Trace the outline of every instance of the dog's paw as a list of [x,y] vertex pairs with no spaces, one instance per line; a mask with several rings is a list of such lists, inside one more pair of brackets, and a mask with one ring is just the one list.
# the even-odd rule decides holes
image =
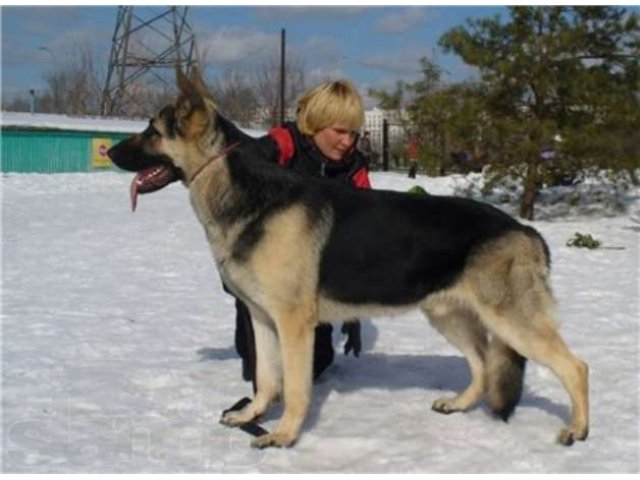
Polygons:
[[569,446],[573,445],[575,441],[583,441],[587,439],[588,433],[588,428],[581,429],[577,429],[572,427],[568,427],[562,429],[557,436],[557,443],[565,446]]
[[254,448],[262,449],[272,447],[284,448],[293,446],[297,442],[297,437],[295,436],[279,433],[272,433],[265,435],[261,436],[252,441],[251,446]]
[[441,397],[433,402],[432,406],[432,410],[444,414],[449,414],[464,410],[456,403],[457,397],[450,398],[446,397]]
[[221,424],[231,427],[235,427],[254,421],[258,416],[251,407],[251,404],[241,410],[237,411],[227,411],[221,416],[220,421]]

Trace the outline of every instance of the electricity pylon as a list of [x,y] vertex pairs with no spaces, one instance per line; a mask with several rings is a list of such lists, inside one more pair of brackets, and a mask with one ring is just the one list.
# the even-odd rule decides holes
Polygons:
[[102,94],[101,105],[101,115],[132,116],[143,116],[152,114],[164,98],[173,98],[173,91],[175,83],[175,68],[178,62],[187,73],[195,61],[196,49],[195,36],[187,20],[188,7],[167,7],[163,9],[148,7],[120,6],[118,10],[105,86]]

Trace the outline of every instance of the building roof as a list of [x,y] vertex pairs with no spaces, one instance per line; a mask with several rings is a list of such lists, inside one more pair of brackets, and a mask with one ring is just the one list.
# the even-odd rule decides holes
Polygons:
[[34,114],[19,112],[2,112],[0,122],[1,127],[21,127],[27,129],[65,130],[84,131],[92,131],[116,133],[136,133],[145,129],[148,125],[148,121],[100,117],[72,117],[67,115],[55,114]]
[[[138,133],[144,130],[148,125],[148,120],[135,120],[112,117],[74,117],[66,115],[56,114],[33,114],[21,112],[1,112],[0,117],[0,126],[4,128],[8,127],[41,130],[93,131],[97,132],[120,133]],[[246,133],[255,137],[261,136],[267,133],[258,130],[242,129]]]

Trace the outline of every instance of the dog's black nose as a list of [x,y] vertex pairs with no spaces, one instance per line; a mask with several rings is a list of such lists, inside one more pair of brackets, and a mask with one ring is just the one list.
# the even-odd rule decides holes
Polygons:
[[136,159],[138,153],[136,149],[132,148],[131,139],[126,139],[113,146],[107,151],[107,155],[116,166],[122,169],[135,172],[140,170],[138,163]]
[[138,135],[136,135],[120,142],[110,148],[107,153],[113,164],[122,169],[133,172],[138,172],[161,164],[170,163],[167,158],[161,155],[151,155],[144,149],[144,139]]

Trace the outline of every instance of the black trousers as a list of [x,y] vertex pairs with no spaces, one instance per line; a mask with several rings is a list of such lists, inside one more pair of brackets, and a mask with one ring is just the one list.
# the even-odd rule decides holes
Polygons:
[[[255,392],[256,389],[256,359],[255,338],[248,307],[240,300],[236,298],[236,321],[235,344],[236,349],[242,360],[242,376],[245,381],[252,381]],[[315,334],[313,373],[314,379],[318,377],[326,368],[332,364],[334,357],[334,352],[332,338],[333,327],[328,324],[323,324],[316,327]]]

